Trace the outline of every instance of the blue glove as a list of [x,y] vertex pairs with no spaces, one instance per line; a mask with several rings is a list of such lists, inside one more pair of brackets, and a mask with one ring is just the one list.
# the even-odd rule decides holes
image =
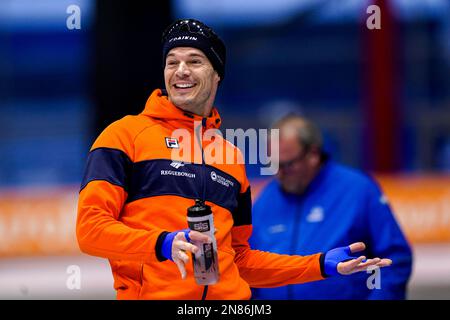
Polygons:
[[167,234],[163,242],[161,252],[162,250],[162,255],[167,259],[173,261],[172,256],[172,246],[174,238],[179,232],[184,232],[186,240],[190,242],[189,234],[190,230],[189,228],[181,230],[180,230],[173,232]]
[[355,255],[352,253],[349,246],[341,247],[329,250],[325,255],[324,262],[324,267],[326,275],[331,276],[339,275],[340,274],[337,269],[337,266],[339,263],[358,258],[360,256],[359,254]]

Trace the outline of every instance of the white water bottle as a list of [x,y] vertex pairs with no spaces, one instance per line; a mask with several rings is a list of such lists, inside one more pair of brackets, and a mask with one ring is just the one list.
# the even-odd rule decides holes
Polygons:
[[217,283],[219,280],[219,268],[217,250],[217,245],[214,233],[215,231],[212,211],[210,206],[206,205],[202,200],[196,200],[195,204],[187,209],[187,218],[189,229],[197,231],[206,234],[212,239],[212,243],[200,243],[192,240],[190,241],[200,249],[196,254],[192,254],[193,267],[194,271],[194,276],[197,284],[202,285],[211,285]]

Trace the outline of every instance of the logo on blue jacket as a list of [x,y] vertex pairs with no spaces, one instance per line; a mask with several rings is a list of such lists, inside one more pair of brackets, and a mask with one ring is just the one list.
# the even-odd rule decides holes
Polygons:
[[306,217],[306,221],[312,223],[321,222],[324,218],[324,212],[323,208],[319,206],[314,206]]

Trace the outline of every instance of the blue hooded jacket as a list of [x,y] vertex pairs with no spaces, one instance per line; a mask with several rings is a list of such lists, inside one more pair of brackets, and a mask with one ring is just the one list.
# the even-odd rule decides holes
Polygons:
[[389,267],[383,268],[369,272],[360,272],[352,275],[331,277],[321,281],[269,289],[253,289],[253,299],[405,299],[407,283],[411,274],[412,262],[412,252],[388,205],[387,200],[374,180],[362,173],[329,160],[324,164],[319,173],[301,196],[286,193],[281,188],[277,180],[271,181],[260,194],[253,207],[253,234],[250,240],[251,248],[285,254],[306,255],[319,252],[325,252],[336,247],[345,246],[355,242],[363,241],[367,248],[361,254],[369,258],[376,257],[393,259],[393,264]]

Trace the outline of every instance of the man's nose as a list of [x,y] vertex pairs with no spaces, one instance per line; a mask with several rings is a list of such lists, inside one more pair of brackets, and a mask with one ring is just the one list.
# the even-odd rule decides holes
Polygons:
[[181,62],[178,66],[177,70],[176,72],[177,76],[181,77],[185,77],[189,75],[190,73],[190,71],[186,63],[185,62]]

